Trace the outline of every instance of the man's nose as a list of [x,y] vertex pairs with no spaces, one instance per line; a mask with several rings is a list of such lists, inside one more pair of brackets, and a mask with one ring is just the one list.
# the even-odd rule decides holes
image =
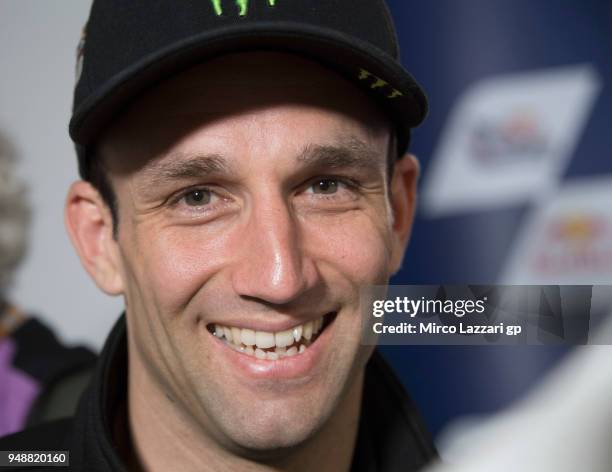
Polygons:
[[313,260],[305,251],[303,234],[296,216],[292,213],[288,203],[279,197],[273,197],[255,203],[250,214],[243,234],[239,236],[240,256],[236,260],[232,276],[233,287],[237,294],[251,298],[255,298],[270,304],[285,304],[290,303],[316,285],[318,277],[317,270]]

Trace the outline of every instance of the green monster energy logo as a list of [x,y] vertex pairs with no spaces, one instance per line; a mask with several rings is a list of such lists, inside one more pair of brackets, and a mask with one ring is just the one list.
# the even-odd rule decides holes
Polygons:
[[[234,0],[239,9],[239,16],[247,16],[248,10],[249,0]],[[222,0],[211,0],[214,10],[217,16],[223,15]],[[276,5],[276,0],[267,0],[268,5],[272,7]]]

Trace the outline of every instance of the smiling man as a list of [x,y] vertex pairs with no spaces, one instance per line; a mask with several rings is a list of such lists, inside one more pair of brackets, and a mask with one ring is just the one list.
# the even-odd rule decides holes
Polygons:
[[176,0],[150,2],[95,0],[84,39],[70,131],[77,146],[82,180],[72,185],[66,202],[67,229],[86,270],[105,293],[124,296],[126,310],[107,340],[95,377],[74,418],[0,442],[1,448],[69,449],[74,470],[176,470],[417,471],[436,454],[407,395],[379,356],[361,342],[360,289],[385,282],[400,267],[412,225],[418,168],[415,158],[407,153],[410,129],[423,119],[427,105],[422,91],[397,60],[396,38],[385,4],[377,0],[215,2]]

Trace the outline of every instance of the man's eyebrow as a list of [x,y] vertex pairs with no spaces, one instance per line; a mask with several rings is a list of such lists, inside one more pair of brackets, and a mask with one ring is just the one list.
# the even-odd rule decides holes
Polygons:
[[337,144],[325,145],[315,144],[307,145],[297,157],[298,161],[314,167],[341,168],[356,168],[368,170],[377,170],[382,167],[383,161],[379,153],[372,149],[365,143],[357,138],[351,137],[350,139],[346,139]]
[[143,175],[143,183],[148,186],[160,185],[169,181],[183,180],[191,178],[204,177],[208,175],[227,172],[229,168],[227,161],[217,154],[200,155],[202,154],[187,155],[180,153],[174,153],[167,156],[162,160],[153,164],[144,170]]

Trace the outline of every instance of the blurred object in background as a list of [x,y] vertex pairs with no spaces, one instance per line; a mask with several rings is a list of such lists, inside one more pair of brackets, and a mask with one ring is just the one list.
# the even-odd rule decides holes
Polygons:
[[[577,348],[537,389],[510,409],[479,425],[477,420],[460,420],[448,428],[440,440],[445,465],[431,468],[427,472],[508,472],[512,471],[535,472],[547,471],[564,472],[586,471],[591,472],[609,472],[612,468],[612,401],[612,346],[597,345]],[[600,334],[604,337],[612,335],[612,316]]]
[[8,289],[17,268],[25,254],[30,211],[27,202],[25,186],[15,174],[15,153],[6,138],[0,134],[0,437],[45,420],[71,415],[77,400],[88,379],[95,357],[92,352],[84,348],[66,348],[59,343],[51,331],[35,319],[27,316],[7,300]]
[[547,284],[552,280],[567,284],[610,284],[612,279],[612,173],[599,176],[574,178],[562,185],[552,198],[542,199],[533,209],[526,219],[521,231],[512,247],[502,278],[506,283]]
[[67,189],[78,176],[74,147],[67,133],[75,78],[75,55],[83,27],[89,15],[91,0],[42,1],[38,0],[0,0],[0,62],[2,66],[0,77],[0,129],[8,136],[19,151],[19,169],[28,186],[28,201],[34,211],[29,233],[28,256],[20,266],[9,292],[9,297],[15,305],[30,313],[36,313],[40,321],[51,328],[62,341],[100,348],[105,337],[123,309],[123,299],[104,295],[85,273],[67,236],[62,219]]
[[[414,132],[412,149],[423,166],[419,192],[421,203],[403,268],[392,281],[397,284],[612,284],[612,132],[612,0],[540,0],[438,0],[431,2],[388,0],[398,31],[403,62],[426,89],[430,100],[430,113],[424,124]],[[434,435],[455,418],[465,415],[486,415],[500,410],[534,386],[567,352],[566,348],[546,346],[506,347],[431,347],[386,347],[382,350],[414,397]]]
[[8,140],[0,133],[0,261],[0,294],[4,295],[7,291],[13,277],[15,270],[22,260],[26,252],[28,224],[30,219],[30,212],[27,202],[25,185],[19,180],[15,174],[16,152]]
[[495,75],[474,83],[456,99],[431,159],[429,170],[423,183],[423,215],[431,218],[499,210],[549,197],[550,192],[554,192],[590,116],[594,101],[600,91],[599,72],[589,64],[574,65]]

